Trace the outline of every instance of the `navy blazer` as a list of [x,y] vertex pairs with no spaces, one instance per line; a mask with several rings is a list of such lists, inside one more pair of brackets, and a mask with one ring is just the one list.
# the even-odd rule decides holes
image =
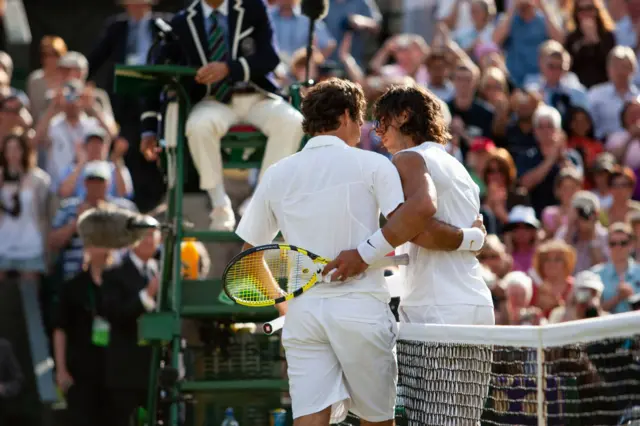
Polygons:
[[[108,19],[105,24],[101,35],[97,43],[87,57],[89,64],[89,78],[90,80],[105,63],[112,62],[118,64],[124,64],[126,59],[126,50],[129,26],[129,17],[125,14],[119,14]],[[154,12],[149,22],[150,30],[155,38],[158,31],[153,22],[158,18],[168,21],[172,18],[172,14]],[[113,71],[109,73],[109,80],[107,84],[107,91],[111,93],[113,90]]]
[[[228,64],[232,83],[248,83],[259,91],[272,96],[281,95],[273,73],[280,61],[276,48],[274,31],[267,10],[267,6],[264,0],[226,0],[230,50]],[[174,64],[199,68],[208,63],[208,40],[205,28],[201,0],[196,0],[189,6],[175,15],[170,24],[178,40],[163,44],[152,58],[154,64]],[[157,132],[159,123],[160,99],[149,101],[147,110],[141,117],[143,132]],[[192,105],[209,95],[210,86],[199,84],[192,80],[186,87]]]

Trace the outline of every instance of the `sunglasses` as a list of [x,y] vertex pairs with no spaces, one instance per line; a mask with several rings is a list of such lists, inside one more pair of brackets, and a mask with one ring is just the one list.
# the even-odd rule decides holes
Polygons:
[[618,247],[622,247],[620,248],[626,247],[629,245],[630,241],[629,239],[624,239],[626,240],[614,241],[609,241],[609,247],[613,248]]
[[502,171],[498,168],[487,168],[486,173],[489,174],[500,174],[501,172]]

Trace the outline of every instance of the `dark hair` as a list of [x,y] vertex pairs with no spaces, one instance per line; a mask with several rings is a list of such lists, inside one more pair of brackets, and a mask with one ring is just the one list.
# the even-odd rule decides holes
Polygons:
[[569,137],[574,136],[571,126],[573,121],[578,114],[584,114],[589,122],[590,128],[586,136],[587,138],[591,139],[595,139],[595,136],[593,120],[588,110],[582,107],[572,106],[567,113],[566,119],[563,120],[564,125],[563,126],[565,132]]
[[35,157],[33,149],[32,149],[25,133],[19,134],[21,133],[14,132],[4,137],[0,146],[0,168],[3,168],[6,172],[8,167],[6,159],[6,150],[9,141],[16,140],[23,153],[21,165],[26,172],[35,166]]
[[366,109],[366,98],[360,85],[346,80],[335,78],[330,78],[312,87],[302,100],[301,111],[304,118],[302,125],[305,133],[311,135],[337,130],[340,126],[340,118],[347,110],[351,119],[356,122],[362,122]]
[[451,136],[448,131],[446,121],[443,115],[441,103],[435,95],[426,89],[416,85],[403,85],[392,87],[377,100],[373,109],[373,115],[377,121],[383,125],[387,125],[394,117],[398,117],[404,113],[408,113],[408,120],[399,128],[400,132],[413,138],[414,142],[419,143],[426,141],[431,141],[446,145]]

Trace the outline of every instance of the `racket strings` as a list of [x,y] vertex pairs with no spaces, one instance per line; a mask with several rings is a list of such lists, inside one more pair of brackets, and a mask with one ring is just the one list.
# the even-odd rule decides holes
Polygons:
[[274,248],[249,254],[239,259],[228,269],[225,279],[226,290],[231,298],[250,304],[261,305],[292,293],[301,288],[309,282],[317,271],[317,267],[309,257],[299,252],[283,248],[278,249]]

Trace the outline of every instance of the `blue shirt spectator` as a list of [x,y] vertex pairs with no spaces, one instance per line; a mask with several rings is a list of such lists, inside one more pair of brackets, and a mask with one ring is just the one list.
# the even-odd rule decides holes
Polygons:
[[[117,168],[115,164],[110,162],[109,166],[111,170],[111,178],[108,185],[107,193],[109,197],[119,197],[119,196],[116,184],[117,174],[120,173],[124,181],[125,181],[126,191],[123,198],[131,199],[133,196],[133,182],[129,170],[124,166]],[[86,167],[85,167],[76,181],[75,190],[72,196],[77,197],[84,198],[86,194],[86,188],[84,182],[86,171]],[[60,179],[53,188],[55,192],[58,192],[61,183],[71,176],[76,168],[77,166],[73,165],[64,170],[60,176]]]
[[[279,5],[268,10],[273,24],[280,55],[284,62],[288,62],[294,53],[299,49],[307,46],[309,30],[309,18],[301,14],[300,8],[291,4],[291,0],[281,0]],[[326,56],[331,54],[336,45],[334,38],[331,35],[325,23],[321,21],[316,21],[315,26],[314,39],[314,45]]]
[[[358,23],[358,25],[353,25],[353,17],[360,18],[370,18],[379,25],[382,19],[379,9],[373,0],[330,0],[329,12],[325,20],[326,25],[330,33],[336,39],[338,46],[341,43],[345,33],[349,31],[355,31],[352,43],[351,53],[359,66],[364,67],[364,41],[361,32],[367,24]],[[336,51],[334,52],[330,59],[338,63],[340,62]],[[355,19],[359,22],[363,19]]]
[[98,206],[103,201],[131,211],[137,211],[136,206],[130,201],[123,198],[106,197],[107,183],[110,177],[110,170],[107,162],[101,161],[92,161],[85,167],[85,176],[86,194],[84,198],[76,197],[63,200],[52,222],[52,230],[49,236],[49,247],[60,252],[58,263],[60,267],[61,278],[65,280],[72,277],[81,270],[83,263],[83,243],[77,232],[77,217],[88,209]]
[[[611,262],[594,266],[591,270],[600,276],[604,286],[602,297],[603,302],[614,300],[618,294],[618,290],[621,280],[631,285],[636,293],[640,292],[640,265],[633,260],[629,259],[627,268],[623,277],[619,276],[614,265]],[[630,311],[630,304],[624,299],[609,309],[609,313],[620,313]]]
[[627,312],[631,310],[628,300],[631,296],[640,292],[640,265],[631,258],[634,234],[630,225],[618,221],[609,227],[608,243],[611,261],[593,267],[592,271],[600,275],[604,287],[602,295],[602,308],[611,313],[618,313]]

